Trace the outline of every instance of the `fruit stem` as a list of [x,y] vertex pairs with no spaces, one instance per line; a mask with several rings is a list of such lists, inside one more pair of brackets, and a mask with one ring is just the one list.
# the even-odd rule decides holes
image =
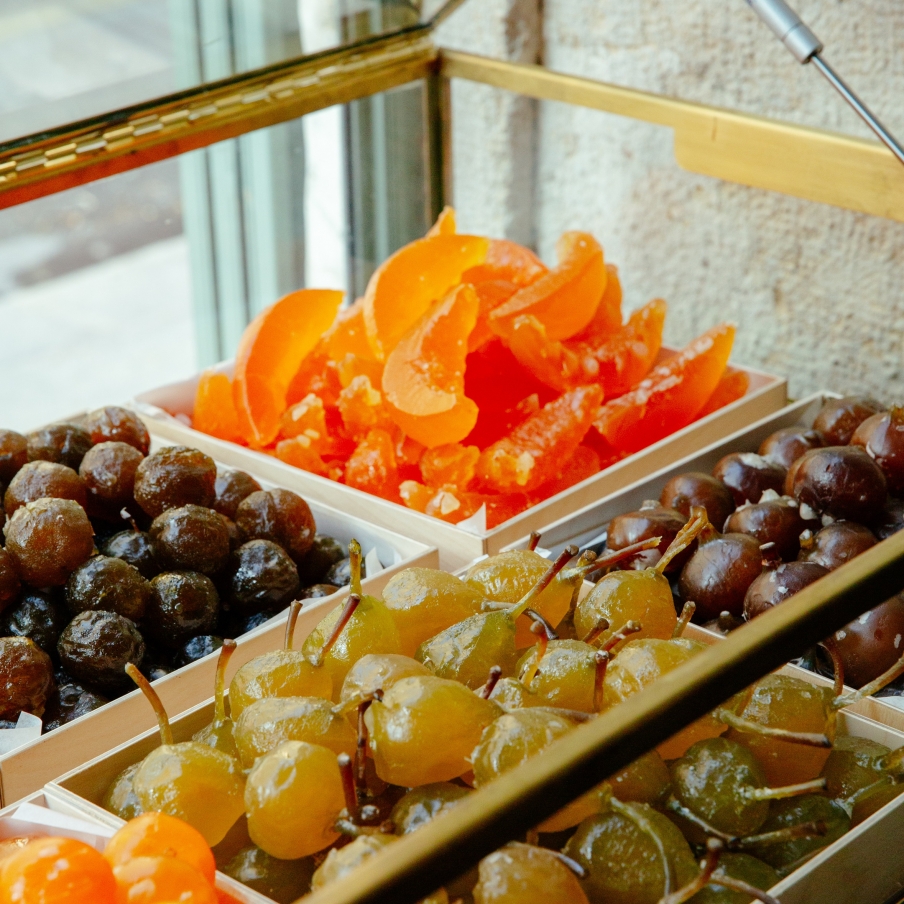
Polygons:
[[672,639],[678,639],[682,637],[696,610],[696,604],[692,601],[686,601],[683,606],[672,635]]
[[598,638],[601,634],[611,627],[609,620],[601,616],[594,626],[583,639],[583,642],[592,645]]
[[831,702],[830,707],[836,711],[853,704],[878,692],[904,673],[904,655],[895,664],[878,677],[861,688],[848,694],[836,696]]
[[527,548],[530,551],[535,551],[540,542],[541,536],[540,532],[536,531],[532,531],[529,537]]
[[606,554],[596,558],[591,567],[587,566],[587,572],[591,573],[601,569],[606,569],[643,551],[657,548],[661,542],[661,536],[641,540],[617,550],[608,550]]
[[[549,638],[547,633],[544,629],[544,624],[536,620],[531,627],[530,631],[538,637],[537,642],[534,648],[534,655],[529,665],[520,679],[524,686],[529,689],[531,682],[538,672],[540,663],[545,655],[548,648]],[[527,610],[528,613],[534,610]]]
[[675,538],[665,551],[659,561],[652,568],[661,575],[673,559],[687,548],[709,524],[705,511],[702,507],[696,507],[692,510],[694,516],[678,533]]
[[596,652],[594,659],[595,660],[594,696],[593,703],[594,711],[598,712],[602,710],[604,695],[604,685],[606,673],[611,656],[607,651],[601,650]]
[[821,837],[827,835],[828,827],[824,821],[812,821],[757,835],[750,835],[738,840],[729,846],[733,849],[769,844],[782,843],[800,838]]
[[544,635],[547,641],[558,639],[558,636],[548,621],[538,612],[530,607],[524,611],[524,615],[531,619],[532,623],[530,631],[537,636]]
[[349,818],[353,821],[357,821],[359,814],[359,808],[355,778],[351,757],[345,753],[340,753],[337,757],[337,762],[341,776],[346,808]]
[[502,669],[498,666],[493,666],[490,670],[488,678],[484,686],[478,691],[478,696],[485,700],[489,699],[494,689],[502,675]]
[[671,894],[674,883],[673,869],[662,839],[647,819],[635,808],[612,797],[609,801],[609,806],[619,815],[632,821],[654,843],[662,863],[664,882],[663,896]]
[[174,744],[172,731],[166,711],[158,695],[150,683],[134,664],[128,662],[125,666],[125,671],[142,692],[152,707],[156,715],[161,738],[162,745],[167,746]]
[[827,734],[797,732],[777,727],[763,725],[743,718],[725,709],[719,709],[716,714],[718,719],[736,730],[750,732],[792,743],[820,748],[831,748],[832,743]]
[[837,646],[833,638],[829,638],[822,642],[820,645],[830,657],[832,662],[834,682],[833,691],[833,697],[837,698],[843,695],[844,691],[844,669],[843,662],[838,651]]
[[350,577],[350,592],[355,594],[362,595],[362,552],[360,542],[353,538],[349,543]]
[[614,647],[631,635],[642,631],[642,624],[633,620],[630,620],[610,637],[603,646],[602,649],[607,652],[611,652]]
[[373,698],[361,701],[357,708],[357,735],[355,757],[355,783],[358,801],[368,797],[368,789],[366,781],[366,757],[368,740],[367,727],[365,719],[365,713],[373,702]]
[[768,788],[758,788],[746,787],[743,792],[746,797],[753,800],[775,800],[784,799],[812,792],[826,790],[826,778],[818,778],[813,780],[787,786],[772,789]]
[[739,841],[736,837],[723,832],[711,825],[688,808],[684,806],[674,797],[670,797],[665,805],[666,809],[670,810],[700,828],[706,835],[718,838],[727,844],[731,845]]
[[284,649],[289,650],[293,649],[294,635],[297,620],[303,604],[297,600],[293,600],[290,604],[284,641]]
[[324,643],[322,648],[318,651],[312,664],[315,666],[322,666],[324,658],[335,644],[344,629],[354,614],[361,600],[361,596],[356,593],[351,593],[348,598],[344,606],[339,618],[329,636]]
[[728,875],[720,871],[716,871],[712,878],[713,883],[737,891],[745,896],[767,904],[781,904],[778,900],[767,893],[744,881]]
[[572,873],[580,879],[584,879],[588,876],[588,872],[583,865],[559,851],[551,850],[550,852],[554,854]]
[[878,768],[885,772],[894,773],[899,773],[904,762],[904,746],[893,750],[878,760]]
[[659,904],[684,904],[708,885],[718,865],[724,849],[724,844],[719,838],[708,838],[706,845],[706,857],[700,861],[701,872],[687,884],[672,894],[667,894],[659,900]]
[[215,707],[214,726],[222,726],[227,720],[225,704],[225,674],[228,663],[237,646],[236,642],[231,639],[225,639],[219,653],[215,678]]
[[568,545],[550,566],[538,582],[509,612],[509,616],[513,621],[531,607],[536,599],[549,585],[556,576],[577,553],[577,547]]
[[575,566],[563,570],[558,576],[556,580],[561,583],[579,583],[586,575],[591,573],[598,568],[597,554],[592,550],[584,550],[581,554]]

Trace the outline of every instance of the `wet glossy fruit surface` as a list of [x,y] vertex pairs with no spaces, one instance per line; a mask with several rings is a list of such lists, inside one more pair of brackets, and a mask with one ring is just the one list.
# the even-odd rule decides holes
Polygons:
[[135,500],[148,515],[155,518],[167,509],[192,504],[209,507],[215,500],[216,465],[210,457],[199,451],[178,446],[170,446],[162,449],[142,461],[136,471],[134,490]]

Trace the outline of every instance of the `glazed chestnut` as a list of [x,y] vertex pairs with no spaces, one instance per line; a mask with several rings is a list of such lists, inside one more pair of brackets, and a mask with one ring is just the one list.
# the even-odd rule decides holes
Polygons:
[[130,662],[140,667],[145,649],[143,638],[132,621],[114,613],[102,611],[86,611],[75,616],[60,636],[58,648],[61,663],[66,671],[76,679],[102,691],[115,693],[128,687],[131,683],[124,670],[126,664]]
[[726,611],[721,613],[718,617],[708,622],[704,623],[703,627],[711,632],[720,634],[725,636],[745,624],[745,619],[733,615]]
[[212,458],[197,450],[179,446],[173,446],[164,448],[143,460],[138,466],[135,477],[134,494],[135,500],[148,515],[156,518],[167,509],[193,504],[210,508],[215,498],[216,466]]
[[842,663],[846,684],[855,688],[860,688],[890,668],[904,653],[904,595],[896,595],[848,624],[833,635],[834,643]]
[[661,505],[679,512],[686,518],[690,517],[691,506],[701,506],[705,508],[710,522],[718,531],[722,528],[726,520],[735,508],[735,502],[729,489],[721,481],[710,475],[700,472],[688,472],[671,478],[663,489],[660,498]]
[[801,550],[798,558],[802,561],[814,562],[830,570],[835,569],[876,544],[876,536],[866,527],[853,521],[838,521],[826,526],[811,536],[806,536],[801,539]]
[[784,468],[754,453],[731,453],[722,458],[713,469],[713,476],[726,485],[731,493],[736,505],[742,505],[746,502],[758,503],[765,491],[770,490],[780,494],[783,488],[785,473]]
[[296,598],[300,600],[307,599],[318,599],[330,596],[338,591],[339,587],[333,585],[322,583],[317,583],[309,586],[299,591]]
[[245,614],[284,607],[294,598],[299,588],[298,571],[291,557],[277,544],[267,540],[253,540],[242,545],[230,556],[225,581],[225,595],[230,607]]
[[776,568],[764,572],[751,583],[744,598],[743,608],[745,617],[749,620],[772,608],[810,584],[829,573],[827,569],[817,563],[796,561],[782,564]]
[[718,617],[724,611],[736,616],[741,615],[745,595],[749,586],[762,571],[762,555],[759,542],[747,534],[727,533],[702,542],[684,567],[679,578],[678,588],[682,600],[696,602],[696,619],[701,622]]
[[[328,571],[323,580],[324,583],[338,587],[348,586],[351,580],[350,559],[345,557],[334,564]],[[366,561],[362,559],[361,566],[361,572],[362,580],[366,575]]]
[[115,534],[103,546],[104,555],[122,559],[136,568],[146,578],[150,580],[163,570],[156,556],[153,542],[148,533],[142,531],[126,530]]
[[237,507],[235,521],[243,540],[262,539],[278,543],[296,563],[301,562],[312,547],[316,533],[314,517],[307,503],[298,495],[290,490],[276,489],[267,491],[257,491],[247,496]]
[[135,567],[119,558],[98,555],[92,557],[73,572],[66,585],[66,604],[73,616],[83,611],[96,610],[114,612],[136,622],[144,616],[151,593],[150,584]]
[[133,446],[144,455],[149,454],[150,438],[148,432],[140,418],[129,410],[116,406],[109,406],[92,412],[85,418],[85,428],[89,433],[94,444],[109,442],[122,442]]
[[887,493],[885,477],[880,468],[862,448],[850,446],[830,446],[809,451],[795,463],[791,495],[817,512],[827,514],[837,519],[847,519],[868,524],[881,516]]
[[862,447],[879,466],[885,475],[890,493],[900,495],[904,490],[904,409],[895,407],[888,411],[871,416],[859,425],[851,440],[851,445]]
[[762,502],[741,506],[726,520],[725,531],[747,534],[755,538],[762,545],[773,543],[775,547],[763,549],[764,553],[774,552],[775,556],[785,561],[796,558],[800,548],[800,534],[808,528],[818,528],[819,521],[804,521],[801,515],[799,506],[796,500],[771,494],[767,491]]
[[151,581],[152,592],[142,625],[148,636],[158,643],[170,649],[178,649],[191,637],[200,634],[211,634],[216,623],[219,607],[219,597],[211,580],[202,574],[189,572],[175,572],[160,574]]
[[33,461],[22,466],[7,488],[4,497],[4,504],[7,516],[11,517],[18,508],[42,498],[53,498],[70,499],[84,507],[87,496],[84,482],[76,471],[62,464],[44,461]]
[[215,484],[215,499],[212,507],[221,514],[234,521],[238,505],[253,492],[257,492],[263,490],[258,482],[246,472],[239,470],[225,470],[217,473]]
[[821,434],[827,446],[839,446],[849,444],[858,426],[869,417],[885,409],[881,403],[869,397],[855,395],[826,401],[814,420],[812,428]]
[[47,426],[27,435],[27,444],[29,461],[41,460],[63,464],[77,471],[84,456],[92,446],[91,436],[82,428],[73,424],[61,423]]
[[826,444],[819,433],[802,425],[784,428],[774,432],[762,442],[758,450],[759,455],[787,470],[803,454],[813,448],[817,448]]
[[16,720],[21,712],[25,711],[39,716],[43,714],[45,704],[54,685],[53,668],[50,657],[27,637],[1,637],[0,642],[0,719]]
[[13,557],[0,545],[0,611],[16,601],[21,589],[21,584]]
[[9,484],[20,468],[28,462],[27,438],[15,431],[0,429],[0,484]]
[[65,608],[52,594],[28,589],[15,605],[5,610],[0,618],[0,635],[14,637],[28,637],[49,656],[54,656],[60,634],[68,623],[69,617]]
[[[610,550],[617,551],[639,541],[657,537],[661,538],[659,545],[654,549],[643,551],[622,564],[621,568],[634,569],[642,569],[655,565],[679,532],[684,526],[687,520],[680,512],[661,506],[657,502],[648,500],[637,511],[620,514],[610,521],[607,534],[607,545]],[[669,564],[666,573],[679,571],[690,556],[690,550],[686,550]]]
[[211,509],[192,504],[169,509],[154,519],[149,532],[158,559],[166,569],[191,571],[212,575],[221,570],[225,565],[230,553],[230,540],[228,527],[225,518]]

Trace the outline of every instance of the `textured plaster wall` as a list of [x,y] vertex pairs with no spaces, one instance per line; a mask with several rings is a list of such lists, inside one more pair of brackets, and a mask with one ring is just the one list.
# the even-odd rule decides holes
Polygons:
[[[583,228],[595,233],[622,274],[629,309],[657,295],[670,301],[666,340],[681,344],[718,320],[730,318],[739,324],[735,359],[790,375],[794,395],[825,387],[870,392],[888,400],[904,399],[904,225],[690,174],[675,165],[670,131],[585,109],[544,102],[520,122],[518,100],[479,86],[456,86],[454,96],[455,195],[463,225],[521,238],[531,233],[543,258],[553,261],[555,240],[564,229]],[[521,59],[541,58],[550,68],[670,95],[863,136],[869,134],[812,67],[800,67],[740,0],[545,0],[541,10],[537,2],[471,0],[445,25],[442,41],[464,50]],[[897,0],[798,0],[798,9],[827,46],[826,55],[894,132],[904,137],[904,4]],[[542,43],[523,37],[538,22],[542,27]]]

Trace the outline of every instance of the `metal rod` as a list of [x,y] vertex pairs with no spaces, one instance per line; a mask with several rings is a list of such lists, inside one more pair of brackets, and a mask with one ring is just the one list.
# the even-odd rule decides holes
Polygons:
[[896,534],[722,640],[633,698],[629,704],[618,706],[561,739],[542,754],[492,782],[435,821],[405,837],[349,875],[303,899],[305,904],[402,904],[418,900],[459,875],[485,855],[517,837],[653,747],[807,647],[829,635],[865,611],[904,588],[904,531]]

